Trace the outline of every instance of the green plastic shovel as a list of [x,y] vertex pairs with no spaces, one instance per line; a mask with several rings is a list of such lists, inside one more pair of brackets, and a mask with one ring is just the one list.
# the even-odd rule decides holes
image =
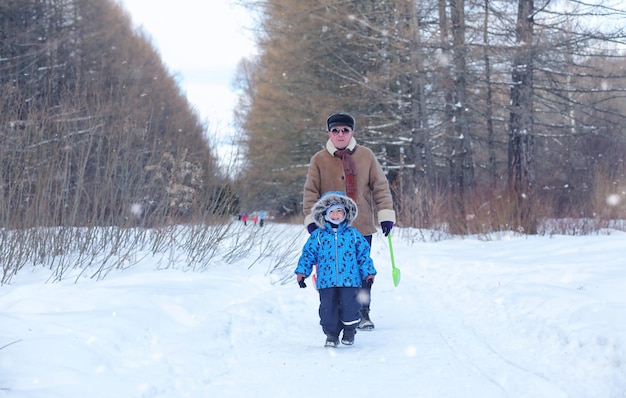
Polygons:
[[392,275],[394,286],[396,287],[398,286],[400,281],[401,275],[400,269],[395,266],[395,262],[392,243],[391,235],[390,233],[386,236],[388,237],[388,241],[391,259],[392,269]]

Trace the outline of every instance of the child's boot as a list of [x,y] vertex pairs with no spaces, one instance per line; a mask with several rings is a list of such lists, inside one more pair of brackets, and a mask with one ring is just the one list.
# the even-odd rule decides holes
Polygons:
[[356,332],[357,331],[353,329],[349,330],[344,329],[341,342],[345,345],[351,345],[354,343],[354,339]]
[[327,336],[325,344],[325,347],[331,347],[333,348],[338,346],[339,340],[338,336],[337,336],[330,334],[325,335]]

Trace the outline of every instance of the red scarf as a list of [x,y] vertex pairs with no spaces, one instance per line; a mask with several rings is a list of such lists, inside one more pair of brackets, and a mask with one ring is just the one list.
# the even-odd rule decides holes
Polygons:
[[357,189],[356,170],[351,154],[354,152],[346,148],[347,149],[343,149],[335,151],[334,156],[341,158],[343,166],[346,179],[345,183],[346,185],[346,192],[347,196],[354,200],[356,203],[357,199]]

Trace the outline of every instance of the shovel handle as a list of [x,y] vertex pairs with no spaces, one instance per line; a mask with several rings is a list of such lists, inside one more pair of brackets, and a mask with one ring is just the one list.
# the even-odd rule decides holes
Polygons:
[[388,237],[388,241],[390,253],[392,268],[392,275],[394,286],[397,287],[400,281],[400,270],[395,266],[395,262],[393,248],[391,236],[391,233],[386,236]]
[[396,269],[392,243],[391,234],[390,232],[387,236],[388,240],[388,245],[389,245],[391,261],[392,265],[392,269]]

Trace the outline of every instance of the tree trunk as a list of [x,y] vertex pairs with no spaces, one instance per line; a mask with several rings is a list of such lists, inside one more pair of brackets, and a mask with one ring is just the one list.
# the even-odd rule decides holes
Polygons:
[[425,128],[427,124],[427,117],[425,100],[424,83],[425,76],[421,50],[423,46],[421,39],[419,20],[414,2],[410,2],[411,18],[411,36],[413,39],[410,52],[412,63],[415,67],[411,77],[412,87],[411,101],[412,101],[411,139],[409,163],[415,165],[413,169],[413,183],[418,184],[419,176],[424,176],[427,183],[430,188],[434,188],[435,178],[435,170],[430,138],[429,129]]
[[533,17],[534,7],[533,0],[519,0],[516,33],[517,52],[514,58],[512,74],[512,86],[510,96],[511,109],[510,114],[508,161],[509,187],[516,203],[518,229],[526,233],[536,233],[536,224],[532,212],[534,192],[534,143],[533,120],[533,63],[534,57],[532,45],[533,35]]
[[488,157],[487,168],[491,182],[490,187],[495,188],[497,183],[495,134],[493,124],[493,96],[491,63],[489,51],[489,18],[490,0],[485,0],[484,7],[483,34],[483,44],[484,48],[483,56],[485,67],[484,73],[486,90],[485,107],[485,118],[487,134],[487,139]]
[[474,186],[474,177],[473,160],[468,112],[467,79],[467,71],[466,60],[467,54],[465,38],[465,23],[464,0],[450,0],[453,45],[454,77],[456,100],[454,107],[454,114],[455,132],[456,138],[459,142],[460,149],[459,153],[460,161],[460,169],[458,169],[459,187],[460,192],[464,196],[467,190]]

